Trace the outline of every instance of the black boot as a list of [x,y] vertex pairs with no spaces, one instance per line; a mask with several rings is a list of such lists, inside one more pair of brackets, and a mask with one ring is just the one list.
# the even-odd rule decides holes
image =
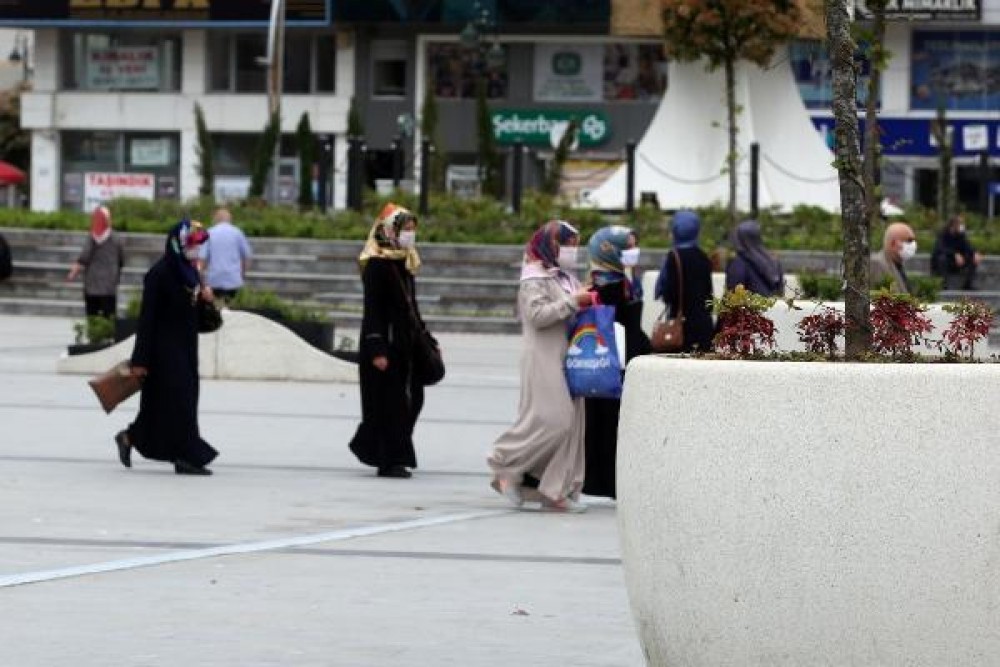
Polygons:
[[175,461],[175,473],[179,475],[189,475],[204,476],[213,475],[212,471],[204,467],[198,466],[195,465],[180,459]]
[[128,434],[126,430],[121,430],[114,438],[118,450],[119,460],[124,467],[131,468],[131,444],[128,438]]
[[392,466],[380,467],[377,473],[379,477],[406,479],[412,477],[412,473],[403,466],[401,465],[394,465]]

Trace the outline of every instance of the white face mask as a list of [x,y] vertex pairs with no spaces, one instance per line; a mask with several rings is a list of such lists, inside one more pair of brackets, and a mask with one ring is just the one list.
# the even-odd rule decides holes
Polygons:
[[640,248],[635,247],[633,248],[626,249],[621,252],[621,262],[624,267],[633,267],[638,265],[640,254]]
[[902,261],[906,261],[914,257],[917,251],[917,244],[916,240],[901,243],[899,254]]
[[404,230],[399,232],[398,241],[399,245],[403,248],[411,248],[415,247],[416,241],[416,232],[413,230]]
[[559,250],[558,261],[561,268],[574,268],[577,263],[577,252],[578,248],[575,246],[561,246]]

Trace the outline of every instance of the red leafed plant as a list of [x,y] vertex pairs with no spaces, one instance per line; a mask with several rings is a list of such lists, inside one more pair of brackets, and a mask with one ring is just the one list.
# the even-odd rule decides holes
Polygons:
[[877,354],[888,355],[895,359],[907,359],[913,357],[912,346],[928,342],[926,335],[933,330],[932,321],[924,314],[926,309],[914,298],[906,294],[891,293],[885,290],[880,290],[873,295],[872,302],[871,321],[873,332],[873,349]]
[[988,336],[995,314],[992,308],[981,302],[964,300],[956,304],[949,304],[942,307],[945,311],[953,315],[952,321],[944,331],[942,339],[939,343],[939,347],[944,352],[946,357],[957,358],[965,354],[967,358],[972,359],[975,344]]
[[847,321],[844,313],[829,307],[823,307],[817,312],[802,319],[797,328],[800,340],[806,347],[807,351],[816,354],[823,354],[832,360],[838,352],[837,339],[845,335]]
[[750,357],[762,355],[766,351],[772,350],[776,347],[774,322],[763,314],[774,305],[775,299],[761,296],[745,289],[742,285],[738,285],[735,290],[725,293],[721,299],[712,301],[719,318],[719,329],[713,341],[717,353],[723,356],[738,357]]

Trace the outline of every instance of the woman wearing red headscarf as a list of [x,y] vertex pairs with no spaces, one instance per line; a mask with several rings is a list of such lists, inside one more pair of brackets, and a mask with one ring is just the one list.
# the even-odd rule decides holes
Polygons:
[[79,257],[70,269],[67,279],[73,281],[82,271],[84,275],[84,298],[87,317],[100,316],[114,318],[117,307],[117,292],[124,260],[123,246],[112,230],[110,210],[103,206],[99,206],[92,212],[90,234]]

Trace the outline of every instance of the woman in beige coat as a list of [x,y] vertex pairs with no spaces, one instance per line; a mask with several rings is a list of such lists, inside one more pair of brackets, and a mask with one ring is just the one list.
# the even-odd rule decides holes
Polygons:
[[[518,417],[513,426],[496,441],[488,462],[494,473],[492,487],[519,507],[525,500],[541,502],[543,509],[555,511],[582,511],[586,508],[578,500],[584,477],[584,400],[570,397],[562,366],[568,345],[567,325],[580,307],[591,305],[593,296],[581,286],[578,280],[560,267],[574,263],[580,233],[565,221],[551,221],[539,229],[527,244],[518,295],[518,311],[521,319],[524,339],[521,363],[521,391]],[[526,474],[538,481],[537,489],[525,485]]]

